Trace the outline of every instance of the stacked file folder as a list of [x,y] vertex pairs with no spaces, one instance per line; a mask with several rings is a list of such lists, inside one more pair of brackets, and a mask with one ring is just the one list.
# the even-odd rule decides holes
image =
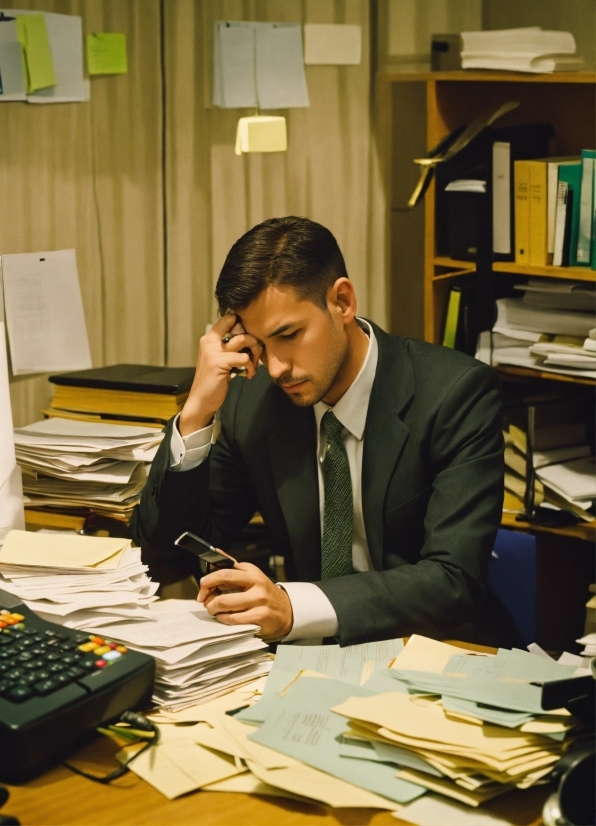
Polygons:
[[[140,498],[141,491],[146,481],[148,468],[163,437],[163,433],[152,428],[77,421],[55,418],[38,422],[15,430],[14,435],[17,462],[22,468],[26,511],[42,511],[53,514],[85,516],[92,512],[127,521]],[[74,527],[55,518],[55,526]]]
[[567,32],[542,30],[539,26],[513,29],[485,31],[462,32],[462,49],[461,56],[463,69],[489,69],[538,73],[577,70],[583,66],[583,58],[575,57],[576,45],[573,35]]

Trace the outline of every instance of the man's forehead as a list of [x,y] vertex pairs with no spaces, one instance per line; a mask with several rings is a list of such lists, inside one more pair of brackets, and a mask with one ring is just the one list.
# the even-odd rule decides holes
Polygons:
[[254,301],[245,308],[237,313],[242,324],[249,333],[259,333],[259,337],[268,337],[275,335],[292,326],[303,321],[317,309],[316,305],[311,300],[301,298],[293,287],[279,287],[271,285],[261,292]]

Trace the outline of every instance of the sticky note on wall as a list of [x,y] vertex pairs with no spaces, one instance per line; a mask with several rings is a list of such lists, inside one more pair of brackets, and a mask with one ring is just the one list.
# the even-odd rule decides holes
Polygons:
[[316,65],[356,65],[361,63],[361,45],[362,37],[360,25],[322,24],[304,24],[304,31],[305,45],[304,60],[305,64]]
[[287,150],[287,133],[285,117],[277,116],[248,116],[240,119],[238,123],[235,150],[237,155],[249,152],[278,152]]
[[128,72],[126,38],[125,33],[96,33],[87,35],[87,65],[89,75],[125,74]]
[[57,82],[45,18],[42,14],[16,16],[15,24],[18,38],[23,50],[23,58],[27,89],[27,93],[31,93],[37,90],[55,86]]

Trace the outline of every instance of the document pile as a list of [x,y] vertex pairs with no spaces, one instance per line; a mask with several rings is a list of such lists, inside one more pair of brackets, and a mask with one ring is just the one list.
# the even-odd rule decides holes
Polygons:
[[462,49],[461,56],[463,69],[486,69],[541,73],[549,73],[557,71],[575,71],[581,68],[584,62],[582,58],[575,57],[576,45],[573,35],[567,32],[542,30],[539,26],[515,29],[484,31],[462,32]]
[[596,657],[596,632],[592,632],[575,641],[584,646],[584,648],[581,653],[582,657]]
[[483,655],[414,635],[404,648],[401,639],[342,648],[335,646],[279,646],[273,667],[259,698],[238,693],[176,713],[161,712],[152,718],[161,725],[162,741],[151,757],[141,756],[130,768],[170,798],[198,788],[297,797],[329,805],[394,809],[405,819],[429,790],[450,799],[450,805],[478,806],[508,791],[543,783],[570,740],[577,721],[564,709],[545,713],[540,705],[541,689],[533,683],[579,675],[575,662],[569,666],[523,651],[499,651],[497,655]]
[[519,366],[546,372],[559,373],[579,377],[596,378],[596,293],[593,285],[584,282],[562,281],[531,278],[527,284],[516,285],[516,289],[524,292],[523,298],[505,298],[497,300],[497,319],[492,332],[492,346],[490,333],[481,333],[476,357],[488,363]]
[[[590,521],[594,518],[593,501],[596,496],[596,483],[594,479],[594,459],[585,421],[587,405],[583,397],[567,400],[554,396],[533,406],[533,443],[532,463],[535,470],[534,505],[538,507],[545,499],[551,506],[573,510],[582,520]],[[528,407],[518,407],[507,410],[508,426],[504,432],[505,444],[505,480],[506,498],[505,507],[512,512],[523,510],[526,493]]]
[[99,627],[103,624],[118,622],[124,616],[147,616],[147,606],[157,598],[155,594],[159,586],[146,575],[147,567],[141,563],[140,549],[132,549],[129,540],[53,533],[39,533],[13,530],[8,533],[0,553],[0,588],[18,597],[43,618],[73,628]]
[[17,461],[22,470],[26,509],[85,514],[94,512],[127,521],[140,498],[141,491],[146,481],[148,464],[153,460],[164,434],[149,427],[127,426],[53,418],[15,429],[14,436]]
[[211,617],[203,606],[193,600],[167,600],[154,606],[154,610],[142,617],[137,616],[130,622],[86,625],[86,630],[95,631],[115,641],[154,657],[156,661],[156,677],[153,702],[166,711],[174,711],[209,700],[268,673],[271,667],[271,657],[266,653],[267,645],[255,636],[259,629],[253,625],[226,626]]
[[266,644],[255,637],[258,627],[253,625],[225,626],[210,616],[204,607],[193,600],[172,600],[156,603],[159,584],[147,577],[147,567],[141,563],[141,549],[131,548],[130,540],[51,533],[38,533],[12,530],[8,535],[0,552],[0,587],[19,598],[44,619],[74,628],[91,632],[153,656],[156,660],[157,674],[153,699],[155,704],[169,710],[179,709],[218,696],[267,673],[271,666]]

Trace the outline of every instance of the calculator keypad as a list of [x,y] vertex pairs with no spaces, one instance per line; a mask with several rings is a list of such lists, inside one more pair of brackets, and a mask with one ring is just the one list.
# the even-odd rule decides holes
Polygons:
[[0,608],[0,697],[14,703],[22,703],[34,697],[43,697],[93,672],[110,666],[127,653],[126,647],[107,639],[81,632],[75,632],[70,635],[59,630],[36,628],[31,620],[26,621],[23,615]]

